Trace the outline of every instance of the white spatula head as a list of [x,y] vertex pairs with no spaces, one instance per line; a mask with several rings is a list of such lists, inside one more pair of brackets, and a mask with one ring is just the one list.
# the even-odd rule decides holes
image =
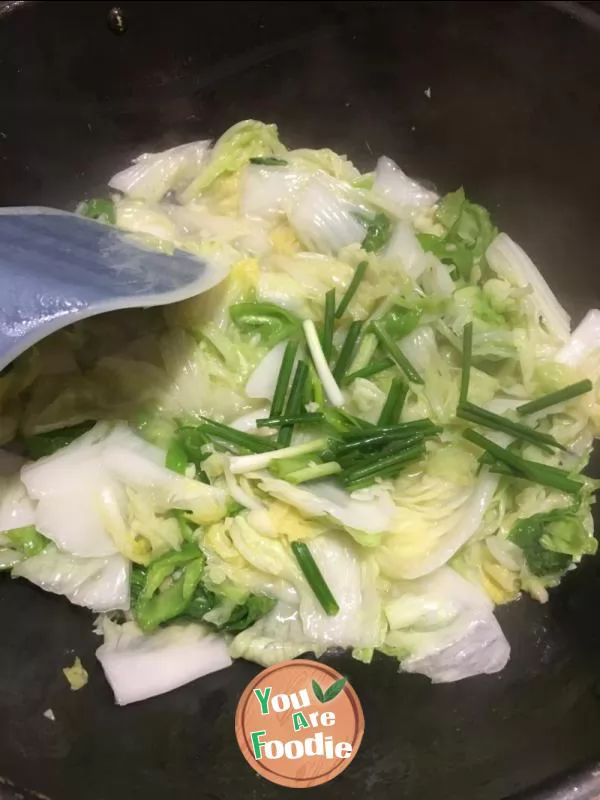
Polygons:
[[202,293],[223,281],[227,274],[227,270],[180,251],[167,255],[144,248],[119,229],[67,212],[38,207],[0,208],[0,371],[35,343],[57,330],[78,320],[112,310],[170,304]]

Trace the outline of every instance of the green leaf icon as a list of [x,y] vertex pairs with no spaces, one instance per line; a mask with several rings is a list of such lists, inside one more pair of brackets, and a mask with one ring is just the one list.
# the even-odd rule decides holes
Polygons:
[[312,686],[313,692],[316,698],[319,702],[324,703],[325,699],[324,694],[320,686],[317,681],[313,679],[312,682]]
[[317,700],[322,703],[326,703],[334,699],[343,689],[347,681],[346,677],[342,677],[330,685],[324,693],[322,689],[315,679],[312,680],[312,686],[313,692]]
[[328,702],[334,699],[343,689],[347,681],[347,680],[344,676],[333,683],[326,691],[324,695],[324,702]]

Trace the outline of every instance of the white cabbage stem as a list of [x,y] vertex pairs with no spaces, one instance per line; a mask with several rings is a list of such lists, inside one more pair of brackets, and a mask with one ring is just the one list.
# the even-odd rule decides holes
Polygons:
[[375,175],[375,179],[373,187],[373,193],[384,198],[398,210],[407,207],[429,207],[437,203],[438,197],[435,193],[428,190],[407,176],[396,163],[384,156],[378,160]]
[[568,340],[570,333],[570,317],[560,304],[544,278],[524,250],[505,233],[500,233],[489,246],[486,252],[486,258],[491,268],[498,276],[519,287],[530,287],[533,293],[532,297],[548,328],[557,338],[564,342]]
[[117,704],[124,705],[168,692],[193,680],[232,665],[226,641],[223,637],[208,633],[207,629],[201,625],[172,626],[148,636],[142,635],[130,622],[109,635],[96,654],[114,693]]
[[232,498],[241,505],[250,510],[259,510],[265,507],[255,498],[249,495],[237,482],[228,467],[225,466],[224,475],[228,491]]
[[581,322],[573,332],[568,342],[558,353],[556,357],[557,361],[572,367],[576,367],[594,350],[600,347],[600,310],[594,309],[588,311]]

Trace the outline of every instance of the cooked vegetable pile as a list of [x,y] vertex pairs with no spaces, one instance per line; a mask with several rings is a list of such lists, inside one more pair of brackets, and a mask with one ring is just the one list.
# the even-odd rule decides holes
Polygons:
[[109,182],[114,196],[82,203],[79,212],[117,226],[145,245],[170,253],[177,247],[226,268],[229,277],[202,296],[161,309],[118,312],[73,325],[39,344],[0,376],[2,443],[13,443],[4,456],[0,516],[0,567],[102,615],[98,627],[106,639],[97,653],[120,704],[169,690],[242,657],[267,665],[311,651],[345,648],[367,664],[378,650],[398,660],[402,669],[445,682],[502,669],[510,647],[494,615],[494,607],[527,593],[542,602],[567,571],[596,550],[590,508],[596,483],[582,474],[600,426],[600,311],[591,311],[572,334],[568,316],[528,256],[460,189],[441,198],[408,178],[392,160],[380,158],[374,173],[362,174],[345,158],[329,150],[286,149],[273,126],[250,120],[235,125],[214,144],[198,142],[143,156]]

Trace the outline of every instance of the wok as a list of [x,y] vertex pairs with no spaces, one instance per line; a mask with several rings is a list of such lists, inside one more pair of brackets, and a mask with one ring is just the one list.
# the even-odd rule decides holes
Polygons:
[[[121,4],[129,29],[118,37],[106,25],[110,3],[0,3],[0,202],[4,205],[38,204],[72,208],[78,199],[102,191],[107,177],[138,153],[218,134],[235,121],[249,117],[279,122],[282,139],[291,146],[330,146],[368,169],[382,152],[396,159],[411,176],[432,180],[441,192],[464,185],[470,197],[491,209],[498,225],[522,244],[542,269],[576,321],[600,299],[597,234],[600,178],[600,18],[593,4],[539,3],[135,2]],[[339,654],[325,659],[349,677],[363,704],[367,730],[356,760],[333,783],[310,791],[315,798],[404,798],[408,800],[501,800],[507,798],[590,798],[600,795],[600,688],[600,559],[589,559],[541,606],[524,598],[497,613],[512,646],[512,661],[502,674],[433,687],[425,677],[397,674],[397,662],[381,657],[370,667]],[[237,699],[257,667],[243,662],[168,694],[131,707],[117,708],[93,655],[98,643],[89,613],[4,575],[0,581],[0,797],[87,800],[277,798],[292,794],[255,776],[236,747],[233,720]],[[60,670],[78,654],[91,673],[89,685],[79,693],[70,692]],[[55,723],[42,715],[52,707]]]

